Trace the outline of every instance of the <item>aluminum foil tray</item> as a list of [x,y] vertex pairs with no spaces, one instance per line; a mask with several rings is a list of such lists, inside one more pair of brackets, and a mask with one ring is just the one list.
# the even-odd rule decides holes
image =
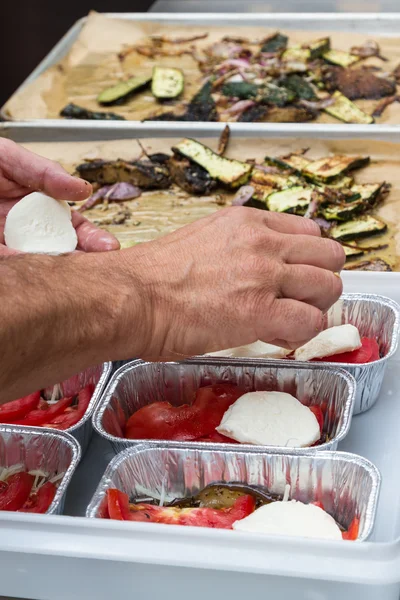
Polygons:
[[[219,382],[228,382],[240,385],[245,391],[264,390],[283,391],[291,394],[307,405],[321,405],[325,416],[324,430],[328,433],[328,441],[318,446],[302,450],[309,453],[324,450],[334,450],[349,430],[355,394],[354,379],[344,371],[333,367],[322,367],[318,364],[295,364],[269,361],[262,363],[249,360],[245,362],[213,359],[199,361],[159,363],[134,361],[123,366],[113,376],[93,416],[93,424],[96,431],[110,441],[116,452],[133,445],[147,440],[129,440],[124,438],[119,422],[120,415],[127,419],[138,409],[155,401],[165,400],[176,406],[191,402],[197,389],[201,386]],[[244,448],[248,450],[272,448],[267,446],[239,445],[234,448]],[[175,442],[165,441],[162,445],[180,444],[186,447],[194,442]],[[232,448],[232,444],[218,444],[218,446]],[[289,448],[279,448],[283,452],[289,452],[294,450]],[[152,440],[151,443],[159,444],[161,440]],[[205,448],[210,444],[204,442]]]
[[49,474],[49,478],[64,471],[64,476],[60,482],[54,499],[46,514],[62,514],[67,489],[81,456],[81,450],[77,441],[70,435],[64,432],[45,428],[37,429],[7,425],[0,425],[0,467],[9,467],[21,464],[27,471],[39,469]]
[[105,517],[105,496],[108,488],[115,487],[126,493],[132,498],[139,498],[148,495],[156,498],[165,497],[165,502],[194,494],[213,482],[238,482],[258,486],[274,494],[283,495],[286,484],[291,485],[290,498],[302,501],[306,503],[319,501],[338,523],[347,528],[355,516],[360,518],[359,541],[367,540],[373,528],[380,483],[380,475],[376,467],[364,458],[353,454],[324,452],[313,455],[301,453],[291,454],[222,450],[216,445],[206,449],[198,445],[192,448],[151,446],[146,443],[123,451],[114,458],[108,467],[87,509],[86,517]]

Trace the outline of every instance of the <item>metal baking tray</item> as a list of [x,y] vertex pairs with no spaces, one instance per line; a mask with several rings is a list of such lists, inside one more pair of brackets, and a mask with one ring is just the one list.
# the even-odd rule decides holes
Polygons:
[[[122,431],[118,424],[118,415],[122,409],[125,419],[129,418],[136,410],[155,401],[165,400],[176,406],[191,402],[195,391],[202,386],[220,382],[230,382],[238,385],[246,391],[264,390],[281,391],[292,394],[304,404],[322,406],[325,418],[324,429],[328,435],[329,441],[315,447],[299,449],[279,447],[279,451],[295,453],[300,452],[313,454],[317,451],[334,450],[349,430],[355,394],[355,383],[353,378],[343,371],[333,367],[323,368],[316,364],[294,365],[280,361],[269,361],[262,364],[256,361],[233,361],[208,358],[202,361],[155,363],[139,361],[134,361],[122,367],[114,374],[93,416],[93,425],[96,431],[111,443],[116,452],[140,442],[159,444],[160,440],[130,440],[122,437]],[[272,446],[241,444],[233,446],[239,449],[268,451]],[[196,442],[179,442],[163,441],[164,446],[176,445],[188,447]],[[232,448],[232,444],[216,444],[216,447],[225,447]],[[204,441],[201,445],[207,448],[210,444]]]
[[365,541],[369,536],[373,528],[380,484],[380,475],[376,467],[364,458],[352,454],[323,452],[313,456],[302,453],[288,454],[220,450],[216,445],[209,448],[155,447],[144,444],[125,450],[115,457],[108,467],[87,509],[86,517],[105,517],[107,488],[116,487],[133,498],[148,496],[168,501],[193,495],[211,483],[243,483],[259,487],[273,494],[283,496],[286,484],[291,485],[290,498],[307,503],[320,501],[327,512],[344,527],[348,527],[355,516],[360,517],[360,529],[358,541]]
[[[399,37],[400,23],[400,12],[390,13],[270,13],[237,13],[233,12],[209,13],[204,12],[196,13],[102,13],[110,19],[122,19],[161,24],[163,23],[214,26],[219,24],[230,25],[239,31],[241,26],[260,26],[271,27],[281,30],[296,30],[319,31],[328,29],[334,32],[363,33],[376,36]],[[49,67],[59,62],[71,49],[86,21],[85,17],[76,22],[15,92],[13,98],[29,83],[33,81]],[[105,130],[110,129],[116,131],[138,129],[149,130],[149,124],[132,121],[87,121],[81,123],[81,127],[88,130],[95,129]],[[231,123],[233,131],[294,131],[293,124],[245,123]],[[367,131],[372,125],[327,124],[322,126],[331,131]],[[195,136],[201,131],[213,132],[222,130],[226,123],[199,123],[190,124]],[[65,122],[58,119],[44,119],[39,121],[43,127],[61,126],[67,129],[71,126],[70,122]],[[187,127],[185,123],[163,122],[162,126],[170,132],[178,132]],[[300,132],[311,131],[320,125],[307,124],[295,124],[295,129]],[[387,126],[373,124],[373,131],[384,131],[386,127],[397,129],[398,125]],[[0,111],[0,118],[8,119],[3,107]],[[154,123],[154,132],[162,123]]]
[[[94,384],[95,388],[87,410],[85,414],[81,420],[73,426],[65,430],[65,431],[73,436],[79,443],[82,450],[83,455],[86,451],[92,435],[92,417],[94,410],[100,399],[105,386],[112,372],[112,363],[108,362],[97,366],[91,367],[61,383],[60,386],[63,393],[66,396],[74,395],[81,389],[90,383]],[[44,428],[32,427],[27,426],[23,428],[29,431],[36,431]]]
[[[372,407],[378,399],[385,373],[387,362],[394,354],[398,347],[400,331],[400,306],[391,300],[382,296],[370,294],[343,294],[338,302],[328,311],[325,322],[327,327],[351,323],[359,329],[361,337],[370,337],[375,339],[379,342],[380,352],[383,356],[380,360],[371,363],[356,365],[352,364],[324,361],[318,361],[319,365],[340,367],[352,375],[356,382],[356,395],[354,405],[354,415],[367,411]],[[231,363],[236,360],[245,361],[250,359],[241,358],[237,359],[231,358],[219,359]],[[293,364],[296,368],[307,363],[291,360],[289,364]],[[265,363],[266,359],[258,359],[254,358],[250,360]],[[286,358],[281,364],[288,364]],[[196,357],[196,360],[201,359],[203,357]],[[206,361],[211,357],[204,357]]]
[[60,482],[54,499],[46,514],[62,514],[67,489],[81,456],[81,450],[77,441],[70,435],[64,432],[44,428],[31,431],[24,427],[0,425],[0,467],[9,467],[21,464],[27,471],[39,469],[47,473],[50,477],[64,472],[64,476]]

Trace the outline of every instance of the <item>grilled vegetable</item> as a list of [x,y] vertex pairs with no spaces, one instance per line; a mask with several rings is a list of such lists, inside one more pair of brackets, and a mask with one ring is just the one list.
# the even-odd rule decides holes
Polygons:
[[361,200],[356,200],[356,201],[341,205],[330,205],[323,208],[322,212],[322,216],[329,221],[331,220],[346,221],[353,218],[357,215],[365,211],[368,207]]
[[259,90],[259,86],[255,84],[243,81],[241,82],[229,82],[224,84],[221,89],[222,94],[229,97],[236,97],[240,99],[246,99],[255,98],[257,95]]
[[212,84],[208,81],[197,93],[192,99],[182,120],[189,121],[205,121],[210,122],[219,120],[218,119],[215,102],[212,97]]
[[310,50],[307,48],[303,48],[300,46],[293,46],[284,51],[281,57],[283,61],[287,62],[300,63],[306,63],[310,58]]
[[379,198],[380,194],[385,191],[386,183],[378,184],[369,183],[363,184],[353,185],[350,190],[355,194],[359,194],[362,201],[372,207],[376,202]]
[[124,117],[111,112],[98,112],[92,111],[76,105],[72,103],[70,103],[61,110],[60,116],[70,119],[97,120],[125,120]]
[[[329,182],[328,188],[331,189],[336,189],[351,188],[354,183],[354,181],[353,177],[346,175],[344,176],[339,176],[338,178],[333,181]],[[319,185],[320,185],[320,182],[315,182]]]
[[358,247],[351,248],[353,247],[349,246],[346,246],[344,245],[342,246],[346,256],[346,259],[354,259],[354,258],[362,256],[364,253],[362,249]]
[[185,139],[172,149],[177,152],[203,167],[209,174],[213,178],[218,180],[223,183],[232,187],[237,187],[247,182],[252,172],[253,166],[247,163],[243,163],[239,161],[222,157],[215,153],[209,148],[198,142],[192,139]]
[[345,69],[333,66],[323,70],[323,79],[326,89],[329,91],[339,90],[345,96],[351,100],[362,99],[378,99],[395,94],[396,90],[396,83],[375,75],[371,71],[364,69]]
[[151,90],[153,95],[158,99],[173,99],[178,97],[183,92],[184,86],[184,74],[180,69],[164,67],[154,67],[153,72]]
[[288,41],[288,37],[279,33],[277,33],[272,36],[266,39],[263,44],[261,48],[261,52],[270,53],[276,53],[281,52],[286,49]]
[[276,166],[281,169],[287,169],[292,170],[295,174],[300,175],[302,174],[302,170],[306,168],[312,162],[301,154],[291,153],[291,154],[281,157],[276,158],[272,157],[265,157],[265,161],[269,164]]
[[277,190],[272,186],[264,185],[255,183],[251,180],[251,186],[253,190],[252,200],[257,202],[260,204],[255,204],[252,202],[245,204],[250,205],[257,208],[263,208],[263,209],[267,208],[266,201],[269,196]]
[[337,225],[330,230],[330,236],[337,241],[349,241],[383,233],[387,230],[387,225],[381,221],[371,216],[365,216],[356,220]]
[[282,82],[285,87],[295,93],[299,98],[311,101],[316,99],[315,93],[311,85],[302,77],[297,74],[290,74],[284,78],[283,82]]
[[96,182],[102,185],[113,184],[119,182],[127,182],[144,189],[164,189],[170,186],[171,181],[168,168],[165,165],[157,164],[148,160],[127,162],[122,160],[110,161],[103,161],[92,161],[83,163],[76,168],[78,175],[83,178],[92,183]]
[[97,96],[97,102],[102,105],[105,106],[117,105],[125,103],[131,97],[140,90],[147,86],[151,80],[151,77],[147,76],[135,76],[126,81],[122,81],[115,85],[106,89]]
[[345,269],[348,270],[373,271],[377,271],[390,272],[393,270],[389,264],[381,258],[376,258],[369,261],[363,261],[350,266],[346,266]]
[[255,167],[252,173],[250,185],[256,184],[268,186],[275,188],[281,189],[292,186],[294,185],[293,180],[290,176],[272,173],[266,173],[260,169],[258,169]]
[[300,215],[304,214],[311,200],[311,195],[313,191],[311,188],[304,188],[299,186],[295,186],[281,191],[275,192],[269,195],[266,201],[267,207],[270,211],[279,212],[291,213]]
[[262,122],[268,111],[268,109],[266,106],[256,105],[245,110],[236,121],[240,122]]
[[322,181],[328,183],[343,175],[350,170],[362,168],[370,162],[370,158],[358,156],[352,157],[341,155],[336,155],[334,156],[326,157],[310,162],[303,170],[303,175],[315,181]]
[[209,173],[202,167],[197,164],[192,162],[187,159],[177,155],[175,155],[169,159],[168,166],[172,180],[175,183],[181,188],[190,194],[195,195],[208,195],[216,187],[216,181],[210,177]]
[[324,109],[327,113],[347,123],[364,124],[370,124],[374,122],[374,118],[365,113],[350,100],[339,91],[335,91],[332,97],[335,101],[335,103]]
[[328,62],[346,68],[354,64],[360,60],[360,57],[352,55],[344,51],[340,50],[329,50],[323,54],[323,58]]
[[283,107],[290,103],[295,99],[296,95],[293,91],[284,87],[280,87],[273,84],[269,83],[264,86],[260,92],[259,101],[262,103],[274,105],[279,107]]
[[317,113],[306,108],[302,106],[290,105],[285,107],[281,108],[277,106],[273,106],[269,108],[263,120],[265,122],[275,122],[279,123],[290,122],[306,122],[315,119],[317,115]]
[[311,43],[308,47],[310,51],[310,60],[314,60],[321,57],[329,51],[330,51],[330,37],[325,37],[327,38],[322,38]]

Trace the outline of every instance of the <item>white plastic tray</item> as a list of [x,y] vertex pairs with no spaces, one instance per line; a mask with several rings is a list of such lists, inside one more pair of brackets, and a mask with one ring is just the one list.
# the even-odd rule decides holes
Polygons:
[[[0,514],[0,594],[44,600],[87,598],[122,600],[130,598],[153,600],[162,596],[176,600],[204,600],[205,595],[210,598],[227,597],[231,600],[240,600],[250,592],[256,597],[283,600],[290,598],[309,600],[348,600],[361,597],[365,600],[398,600],[400,588],[400,480],[397,469],[400,446],[399,426],[400,422],[400,351],[390,362],[380,400],[372,410],[355,418],[349,435],[340,449],[362,454],[375,463],[382,472],[383,481],[373,542],[362,543],[337,543],[244,536],[240,538],[228,531],[207,530],[62,517]],[[69,515],[81,515],[112,453],[107,443],[95,437],[70,486],[65,509]],[[349,292],[377,292],[400,302],[400,274],[370,273],[344,273],[345,289]]]

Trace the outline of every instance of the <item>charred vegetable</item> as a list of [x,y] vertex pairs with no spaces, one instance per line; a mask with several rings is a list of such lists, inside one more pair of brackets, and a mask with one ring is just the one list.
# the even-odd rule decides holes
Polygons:
[[176,184],[182,189],[192,195],[208,195],[216,187],[216,183],[215,179],[211,178],[209,174],[204,168],[193,162],[179,155],[175,155],[168,160],[168,165],[172,180]]
[[270,194],[267,198],[266,203],[267,207],[270,211],[290,213],[299,215],[304,214],[307,208],[310,203],[313,190],[310,188],[305,188],[297,186]]
[[349,241],[359,239],[370,236],[384,233],[388,226],[383,222],[372,216],[365,216],[358,219],[334,226],[330,231],[330,236],[337,241]]
[[364,112],[350,100],[339,91],[335,91],[332,97],[335,102],[330,106],[324,109],[327,113],[347,123],[362,124],[370,124],[374,122],[374,118]]
[[322,216],[329,221],[333,220],[340,221],[346,221],[353,218],[358,215],[367,210],[368,206],[363,202],[359,200],[345,204],[339,205],[329,205],[322,209]]
[[302,99],[311,101],[316,99],[316,95],[313,88],[304,78],[297,74],[290,74],[283,79],[282,83],[285,87],[293,92],[297,96]]
[[101,185],[113,184],[119,182],[126,182],[144,189],[166,189],[171,183],[169,171],[165,165],[157,164],[148,160],[135,161],[129,162],[121,160],[116,161],[94,161],[86,162],[78,166],[76,170],[79,176],[92,183],[98,183]]
[[338,90],[350,100],[363,99],[379,99],[383,97],[390,96],[394,94],[396,90],[396,84],[391,81],[375,75],[367,69],[343,69],[339,67],[329,67],[323,71],[323,80],[328,91],[333,91]]
[[270,53],[277,53],[281,52],[286,49],[288,41],[288,37],[279,33],[277,33],[264,40],[263,44],[261,48],[261,52]]
[[136,93],[148,85],[152,78],[148,76],[135,76],[137,77],[132,77],[126,81],[122,81],[115,85],[106,89],[98,95],[97,100],[98,103],[104,106],[108,106],[122,104],[128,101]]
[[330,37],[325,37],[310,43],[308,47],[310,51],[310,59],[313,60],[320,58],[325,54],[330,51]]
[[178,97],[183,92],[184,86],[184,74],[180,69],[163,67],[154,67],[153,72],[151,89],[152,93],[156,98],[161,100],[166,99],[173,99]]
[[356,63],[360,60],[360,56],[355,56],[341,50],[329,50],[323,54],[323,58],[328,62],[342,67],[346,68]]
[[308,159],[301,154],[295,153],[291,153],[291,154],[281,157],[276,158],[272,157],[265,157],[265,161],[269,164],[274,165],[281,169],[288,169],[293,171],[296,175],[301,175],[303,170],[307,168],[307,167],[312,161]]
[[370,158],[358,156],[352,157],[341,155],[335,155],[337,156],[326,157],[310,162],[303,170],[303,175],[315,181],[320,181],[328,183],[343,175],[349,171],[354,169],[358,169],[368,165]]
[[60,116],[70,119],[97,120],[125,120],[125,118],[121,116],[111,112],[95,112],[78,106],[72,103],[71,103],[64,107],[60,113]]
[[255,84],[243,81],[241,82],[229,82],[224,84],[221,89],[221,93],[226,96],[231,97],[236,97],[240,99],[246,99],[255,98],[257,95],[259,90],[259,86]]
[[218,484],[210,484],[202,490],[195,496],[177,499],[168,504],[171,506],[178,506],[182,508],[188,507],[205,507],[217,509],[228,508],[232,507],[237,499],[243,495],[247,494],[253,497],[256,503],[257,508],[263,505],[280,499],[280,497],[273,495],[267,491],[244,484],[228,483],[220,483]]
[[296,95],[292,90],[269,83],[264,86],[260,91],[259,100],[262,103],[273,105],[279,107],[283,107],[291,103],[295,99]]
[[265,106],[260,105],[256,105],[247,109],[242,113],[238,119],[238,122],[262,122],[264,119],[269,109]]
[[211,178],[216,179],[222,183],[231,187],[237,187],[247,182],[252,172],[253,166],[247,163],[243,163],[239,161],[222,157],[215,153],[209,148],[198,142],[192,139],[185,139],[173,148],[174,152],[179,153],[204,168],[209,174]]
[[218,119],[215,102],[212,97],[212,83],[207,82],[192,99],[185,115],[184,120],[189,121],[217,121]]
[[315,119],[317,113],[305,107],[292,104],[281,108],[277,106],[273,106],[268,109],[263,120],[265,122],[274,122],[278,123],[293,122],[306,122]]

